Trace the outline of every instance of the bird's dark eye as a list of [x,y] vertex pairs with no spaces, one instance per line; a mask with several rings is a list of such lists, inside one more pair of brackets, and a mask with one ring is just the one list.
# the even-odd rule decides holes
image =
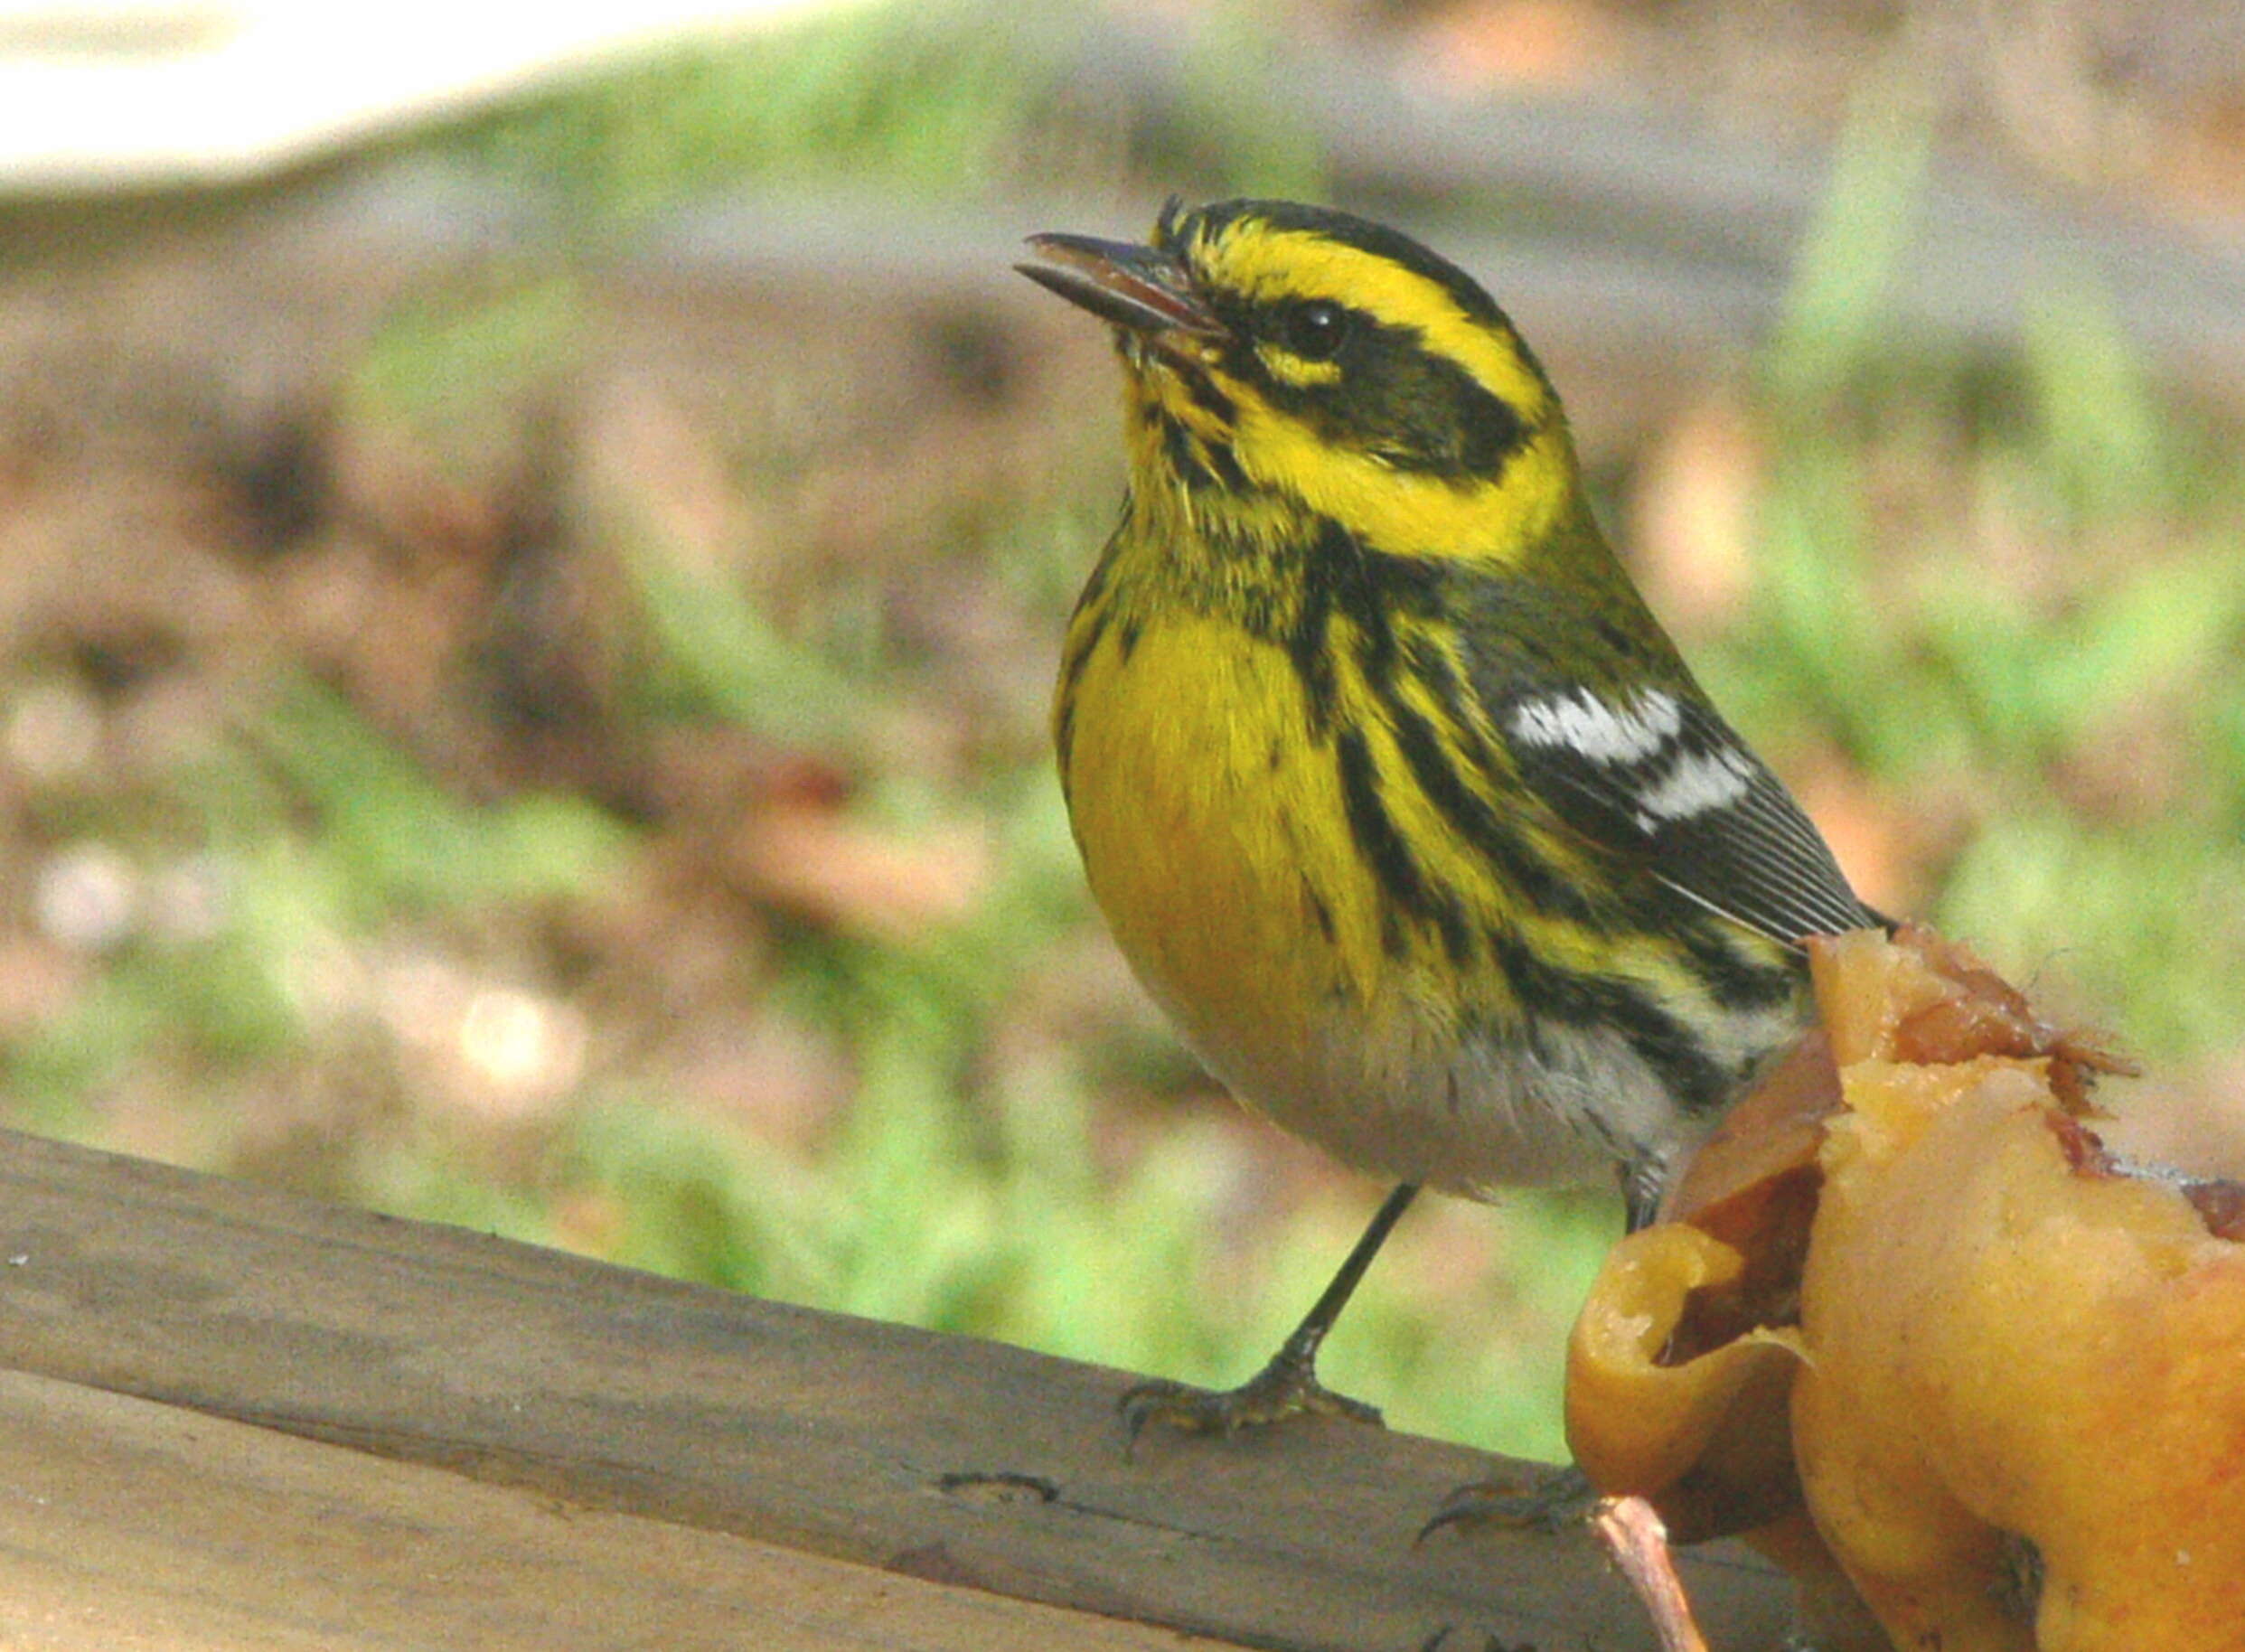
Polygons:
[[1339,305],[1326,301],[1312,301],[1292,308],[1285,317],[1282,335],[1283,345],[1292,353],[1304,360],[1317,361],[1329,360],[1339,351],[1348,333],[1348,314]]

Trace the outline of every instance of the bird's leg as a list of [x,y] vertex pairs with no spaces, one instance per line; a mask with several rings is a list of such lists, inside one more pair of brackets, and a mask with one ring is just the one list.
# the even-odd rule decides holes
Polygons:
[[1416,1184],[1404,1183],[1389,1193],[1329,1283],[1261,1372],[1237,1388],[1215,1392],[1162,1379],[1137,1384],[1122,1394],[1118,1406],[1132,1443],[1149,1422],[1159,1421],[1187,1431],[1233,1432],[1302,1413],[1342,1416],[1377,1426],[1383,1421],[1376,1408],[1326,1389],[1316,1378],[1315,1363],[1320,1348],[1378,1251],[1419,1190]]
[[1623,1161],[1617,1169],[1625,1211],[1625,1234],[1634,1234],[1658,1220],[1659,1209],[1669,1178],[1669,1164],[1663,1156],[1651,1154]]
[[[1555,1532],[1586,1519],[1599,1498],[1595,1488],[1578,1465],[1537,1465],[1514,1480],[1489,1480],[1465,1484],[1451,1493],[1420,1532],[1421,1538],[1443,1526],[1470,1527],[1484,1525]],[[1627,1233],[1635,1234],[1657,1221],[1666,1168],[1658,1158],[1626,1161],[1618,1168]]]

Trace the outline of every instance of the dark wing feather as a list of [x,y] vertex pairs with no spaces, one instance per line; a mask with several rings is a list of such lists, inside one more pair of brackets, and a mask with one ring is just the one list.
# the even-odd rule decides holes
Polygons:
[[1583,687],[1537,688],[1517,682],[1483,699],[1526,781],[1567,824],[1606,849],[1644,859],[1653,876],[1687,897],[1774,939],[1793,944],[1810,935],[1842,933],[1882,921],[1856,898],[1816,827],[1781,784],[1687,682],[1683,685],[1604,693]]

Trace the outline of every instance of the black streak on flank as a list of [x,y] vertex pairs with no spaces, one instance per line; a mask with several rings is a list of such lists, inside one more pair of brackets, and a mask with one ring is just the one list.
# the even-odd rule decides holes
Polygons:
[[[1346,812],[1359,853],[1396,907],[1436,925],[1452,962],[1466,962],[1472,951],[1472,934],[1461,902],[1450,892],[1430,887],[1410,848],[1398,831],[1380,794],[1378,777],[1362,731],[1351,726],[1341,730],[1337,740],[1337,758]],[[1401,951],[1404,938],[1398,926],[1384,924],[1384,941],[1391,953]]]
[[1796,993],[1807,971],[1805,955],[1788,953],[1784,961],[1773,965],[1754,963],[1742,957],[1719,934],[1708,933],[1701,924],[1686,921],[1674,932],[1694,961],[1695,973],[1724,1008],[1735,1010],[1765,1009],[1785,1001]]
[[[1061,658],[1054,731],[1059,772],[1065,793],[1068,784],[1073,738],[1074,711],[1078,684],[1090,660],[1106,636],[1113,613],[1105,599],[1111,558],[1104,554],[1094,566],[1080,596]],[[1137,623],[1126,620],[1118,629],[1118,640],[1127,655],[1128,646],[1136,641]],[[1133,502],[1126,493],[1121,533],[1127,528]]]
[[1354,538],[1331,519],[1320,519],[1300,570],[1301,590],[1292,622],[1282,640],[1308,694],[1312,736],[1322,739],[1333,727],[1337,686],[1333,622],[1337,608],[1358,620],[1376,610],[1376,594],[1367,589],[1363,571],[1365,553]]
[[1423,672],[1420,657],[1425,651],[1423,643],[1406,645],[1398,633],[1397,620],[1442,621],[1443,605],[1442,570],[1427,559],[1367,550],[1329,522],[1320,536],[1320,565],[1345,587],[1339,602],[1355,622],[1357,639],[1356,662],[1367,688],[1385,700],[1394,700],[1397,678],[1408,669]]
[[[1448,655],[1430,645],[1410,650],[1410,670],[1447,718],[1450,744],[1427,717],[1396,697],[1387,699],[1399,748],[1425,793],[1451,824],[1489,862],[1498,880],[1538,909],[1597,927],[1607,927],[1576,878],[1539,855],[1532,839],[1507,827],[1497,808],[1469,784],[1466,769],[1477,770],[1500,798],[1517,784],[1474,726],[1470,693]],[[1665,909],[1661,920],[1674,921]]]
[[1386,700],[1397,745],[1418,786],[1451,826],[1488,861],[1497,879],[1537,909],[1586,923],[1594,915],[1575,883],[1540,859],[1526,839],[1507,829],[1489,803],[1469,786],[1435,728],[1420,711],[1391,696]]
[[1356,659],[1374,690],[1384,692],[1397,656],[1393,616],[1426,615],[1439,611],[1441,572],[1430,563],[1367,550],[1338,522],[1321,518],[1301,568],[1301,592],[1291,619],[1279,637],[1306,690],[1313,737],[1323,739],[1334,725],[1337,692],[1336,649],[1340,643],[1333,624],[1337,613],[1345,617],[1358,638]]
[[1706,1056],[1689,1030],[1639,990],[1622,981],[1555,970],[1542,962],[1517,934],[1504,933],[1491,935],[1497,962],[1530,1021],[1541,1018],[1575,1027],[1606,1027],[1614,1029],[1658,1076],[1686,1114],[1704,1114],[1730,1100],[1736,1080]]
[[1073,702],[1064,699],[1055,719],[1055,744],[1057,773],[1065,802],[1072,793],[1071,777],[1073,735]]
[[1282,640],[1289,658],[1303,686],[1309,711],[1309,726],[1312,739],[1323,741],[1333,727],[1337,689],[1331,633],[1334,602],[1332,582],[1319,570],[1320,553],[1313,553],[1310,567],[1305,570],[1298,608]]
[[1065,794],[1068,789],[1071,769],[1074,713],[1077,686],[1086,662],[1098,645],[1105,627],[1104,609],[1092,611],[1075,643],[1066,650],[1063,656],[1055,720],[1055,740],[1058,770]]
[[1347,565],[1360,590],[1345,605],[1355,624],[1357,666],[1368,690],[1383,699],[1392,699],[1397,659],[1394,604],[1395,594],[1377,588],[1369,558],[1359,553]]

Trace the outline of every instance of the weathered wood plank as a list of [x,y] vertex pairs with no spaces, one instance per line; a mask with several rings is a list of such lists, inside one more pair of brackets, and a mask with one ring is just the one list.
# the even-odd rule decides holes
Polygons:
[[[1402,1652],[1428,1645],[1648,1647],[1639,1613],[1583,1539],[1412,1540],[1443,1492],[1486,1469],[1486,1460],[1456,1447],[1341,1424],[1304,1425],[1228,1442],[1160,1437],[1126,1460],[1111,1412],[1122,1375],[1008,1348],[761,1302],[455,1230],[399,1221],[37,1140],[0,1133],[0,1365],[202,1410],[612,1511],[755,1538],[831,1558],[1265,1647],[1314,1652]],[[1698,1559],[1691,1574],[1718,1645],[1746,1649],[1777,1643],[1783,1592],[1757,1565],[1716,1554]]]
[[0,1644],[15,1652],[117,1652],[223,1647],[227,1652],[392,1652],[417,1647],[531,1652],[633,1647],[697,1652],[1235,1652],[1236,1646],[917,1579],[643,1517],[576,1507],[557,1499],[119,1394],[14,1373],[0,1373]]

